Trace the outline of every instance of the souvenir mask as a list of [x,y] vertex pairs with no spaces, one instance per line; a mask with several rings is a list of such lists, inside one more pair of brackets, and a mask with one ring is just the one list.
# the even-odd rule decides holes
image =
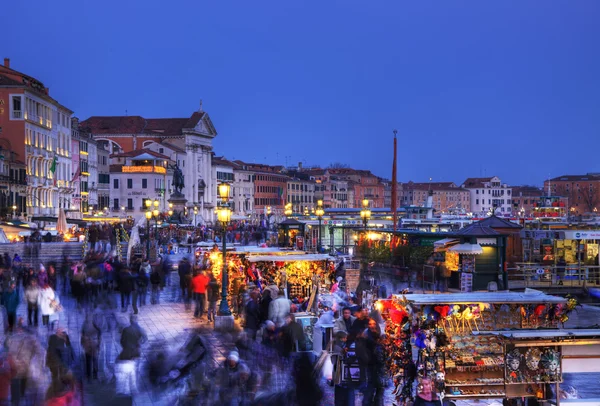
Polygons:
[[525,358],[526,364],[529,370],[536,370],[539,368],[539,364],[541,360],[541,355],[542,355],[541,351],[537,348],[530,348],[526,353]]
[[558,373],[560,362],[560,357],[558,351],[551,349],[547,349],[544,353],[541,358],[542,365],[547,372],[554,374]]
[[506,355],[507,361],[508,368],[514,371],[518,370],[520,366],[522,357],[522,354],[516,349],[515,349],[510,352]]

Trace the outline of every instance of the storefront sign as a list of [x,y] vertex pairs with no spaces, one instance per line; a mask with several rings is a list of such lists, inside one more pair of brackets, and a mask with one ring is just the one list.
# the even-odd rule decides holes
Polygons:
[[568,231],[564,231],[564,238],[569,240],[588,239],[600,239],[600,230],[570,230]]
[[521,230],[520,234],[522,238],[533,239],[565,239],[566,231],[558,231],[536,230]]
[[420,238],[420,246],[424,246],[433,247],[435,242],[440,240],[438,239],[440,238]]
[[340,227],[349,226],[362,226],[362,222],[359,220],[323,220],[323,224],[325,225],[342,226]]

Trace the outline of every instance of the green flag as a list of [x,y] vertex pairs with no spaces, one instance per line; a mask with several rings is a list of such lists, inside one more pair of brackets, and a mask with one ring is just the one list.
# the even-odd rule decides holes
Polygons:
[[54,174],[56,170],[57,160],[56,154],[53,159],[52,163],[50,167],[50,171]]

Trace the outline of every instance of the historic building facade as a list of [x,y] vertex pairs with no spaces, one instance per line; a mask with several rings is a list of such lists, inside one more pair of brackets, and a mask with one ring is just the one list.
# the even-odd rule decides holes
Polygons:
[[[87,127],[100,146],[105,144],[111,153],[125,153],[141,149],[150,149],[171,159],[176,149],[175,157],[184,176],[185,186],[183,190],[186,199],[188,208],[198,207],[200,211],[199,215],[206,221],[212,221],[214,217],[214,210],[217,199],[216,190],[212,177],[212,158],[213,150],[212,141],[217,133],[207,113],[200,109],[187,118],[146,118],[138,116],[113,116],[107,117],[93,116],[82,122],[83,126]],[[167,200],[172,186],[169,182],[157,194],[159,199]],[[176,160],[171,165],[177,165]],[[163,154],[159,151],[163,147]]]
[[502,183],[500,177],[495,176],[483,178],[467,178],[461,187],[470,191],[470,197],[471,211],[477,215],[485,215],[494,212],[501,215],[511,215],[513,207],[512,202],[512,189],[507,185]]
[[22,213],[30,219],[36,216],[57,216],[60,208],[67,205],[73,189],[71,183],[72,164],[70,155],[71,143],[71,119],[72,111],[51,97],[49,89],[39,80],[11,68],[8,57],[0,67],[0,133],[1,145],[11,151],[9,161],[16,166],[20,163],[25,166],[27,187],[15,179],[21,179],[14,176],[13,182],[17,182],[10,192],[11,199],[9,204],[18,205],[17,212]]

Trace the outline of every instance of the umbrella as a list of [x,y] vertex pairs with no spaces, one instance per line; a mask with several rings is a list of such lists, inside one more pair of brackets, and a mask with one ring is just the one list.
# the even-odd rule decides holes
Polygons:
[[62,207],[59,211],[57,220],[56,229],[58,233],[63,234],[67,232],[68,228],[66,217],[64,210]]
[[139,226],[135,225],[132,229],[128,245],[127,260],[128,265],[130,263],[131,255],[132,250],[134,246],[141,244],[141,241],[139,231]]

